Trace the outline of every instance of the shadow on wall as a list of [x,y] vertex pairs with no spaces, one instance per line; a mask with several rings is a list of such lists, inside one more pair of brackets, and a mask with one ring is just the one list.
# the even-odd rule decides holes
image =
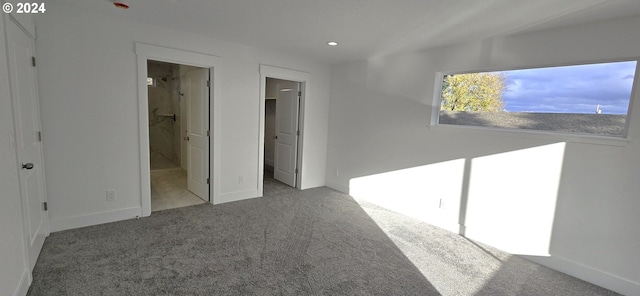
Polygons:
[[471,239],[477,240],[514,254],[549,256],[552,232],[565,150],[565,142],[488,155],[451,160],[351,179],[349,183],[349,194],[357,198],[362,199],[463,235]]
[[[331,128],[332,138],[337,139],[330,147],[329,158],[335,160],[329,168],[328,180],[330,184],[347,192],[356,198],[366,200],[387,208],[499,248],[514,254],[549,256],[551,241],[564,162],[566,142],[521,137],[493,142],[481,133],[450,133],[428,129],[431,107],[428,102],[409,99],[407,95],[395,94],[353,81],[350,67],[339,73],[332,81],[332,89],[345,99],[336,101],[332,108],[332,124],[339,128]],[[485,123],[484,118],[476,118],[476,122]]]
[[[485,245],[387,209],[357,198],[359,205],[377,225],[377,229],[381,230],[413,264],[432,285],[443,295],[551,295],[579,296],[588,295],[618,295],[611,292],[549,268],[531,262],[518,256],[514,256],[491,246]],[[360,233],[366,232],[361,229],[355,230]],[[399,291],[393,295],[400,295]]]

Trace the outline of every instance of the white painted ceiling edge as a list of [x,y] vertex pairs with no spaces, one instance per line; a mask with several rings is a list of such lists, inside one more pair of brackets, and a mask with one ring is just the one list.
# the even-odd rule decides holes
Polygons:
[[[435,0],[414,1],[410,0],[370,0],[366,1],[350,0],[248,0],[236,1],[214,0],[129,0],[131,7],[127,10],[115,8],[111,0],[50,0],[57,3],[125,19],[260,48],[277,51],[332,64],[370,58],[393,53],[425,49],[509,34],[561,27],[636,15],[640,15],[640,1],[634,0],[547,0],[525,1],[501,0],[466,1],[458,0],[445,1]],[[334,40],[339,42],[340,46],[330,47],[325,44]]]

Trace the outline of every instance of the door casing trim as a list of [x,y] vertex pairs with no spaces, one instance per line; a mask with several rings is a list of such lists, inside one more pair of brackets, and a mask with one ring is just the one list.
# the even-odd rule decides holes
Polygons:
[[209,90],[210,99],[209,110],[210,117],[209,128],[212,132],[209,148],[210,175],[209,194],[210,203],[214,204],[219,203],[219,167],[213,164],[219,163],[219,154],[220,116],[220,58],[217,56],[178,49],[142,43],[136,43],[135,48],[137,60],[138,114],[138,118],[140,158],[140,188],[141,218],[151,215],[150,164],[148,118],[148,91],[146,83],[147,71],[147,61],[152,60],[199,67],[210,69],[210,76],[211,86]]
[[304,127],[305,102],[308,97],[307,91],[310,81],[310,73],[296,70],[260,64],[259,66],[260,78],[259,116],[259,140],[258,171],[258,183],[257,185],[259,196],[263,196],[264,166],[264,151],[265,115],[266,77],[293,81],[300,83],[301,96],[300,101],[298,122],[300,133],[298,139],[297,164],[298,174],[296,177],[296,189],[303,189],[304,175],[303,159]]

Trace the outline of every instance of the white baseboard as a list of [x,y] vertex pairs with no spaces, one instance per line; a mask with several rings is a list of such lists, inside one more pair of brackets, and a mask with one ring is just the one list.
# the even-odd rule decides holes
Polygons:
[[259,197],[260,195],[257,189],[251,189],[249,190],[238,191],[236,192],[224,193],[218,194],[218,195],[214,200],[213,204],[220,204],[224,203],[237,201],[254,198]]
[[25,267],[25,271],[22,276],[18,286],[17,286],[15,291],[13,295],[16,296],[26,296],[28,292],[30,286],[29,273]]
[[51,232],[54,232],[83,227],[107,223],[130,219],[135,218],[141,215],[141,207],[133,207],[129,208],[101,212],[81,215],[59,219],[51,220],[50,227],[51,225]]
[[333,189],[344,193],[349,194],[349,186],[347,185],[342,184],[339,182],[332,180],[326,180],[326,186]]
[[323,179],[308,179],[306,180],[301,180],[300,189],[303,190],[320,187],[326,186],[325,184],[325,180]]
[[[618,276],[568,259],[556,256],[547,257],[529,256],[520,255],[519,256],[534,262],[565,273],[575,277],[624,295],[640,295],[640,283],[627,279]],[[465,232],[465,226],[449,221],[432,220],[433,216],[428,220],[419,219],[425,222],[458,234]],[[335,180],[327,180],[326,186],[344,193],[349,193],[349,186]]]
[[587,266],[578,262],[557,256],[545,257],[518,255],[521,257],[534,262],[562,272],[583,280],[605,288],[624,295],[640,295],[640,283],[632,281],[592,267]]

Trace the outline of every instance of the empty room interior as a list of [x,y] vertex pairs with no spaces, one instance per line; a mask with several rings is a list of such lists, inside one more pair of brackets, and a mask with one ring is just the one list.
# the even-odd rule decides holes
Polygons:
[[640,295],[640,145],[640,69],[640,2],[634,0],[442,1],[303,1],[55,0],[29,4],[2,0],[0,50],[0,296],[49,295]]

